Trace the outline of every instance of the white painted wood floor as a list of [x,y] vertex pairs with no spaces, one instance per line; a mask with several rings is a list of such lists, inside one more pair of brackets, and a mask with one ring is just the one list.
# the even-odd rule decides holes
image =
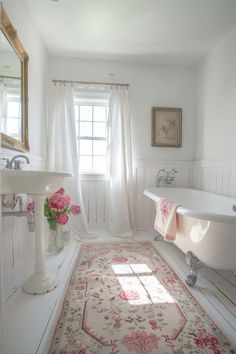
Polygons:
[[[49,266],[57,275],[60,281],[58,287],[53,291],[44,295],[30,295],[25,293],[20,289],[14,294],[10,298],[4,305],[4,354],[46,354],[61,308],[72,270],[78,254],[81,244],[74,240],[72,240],[59,255],[50,257],[48,261]],[[198,281],[195,287],[189,289],[196,299],[216,324],[225,334],[236,348],[236,276],[231,272],[221,272],[208,269],[201,269],[199,276]],[[172,244],[161,241],[154,241],[152,236],[144,230],[143,232],[137,232],[131,240],[138,241],[144,240],[151,241],[154,246],[166,260],[181,279],[184,281],[189,269],[185,262],[185,255]],[[111,236],[105,231],[100,231],[97,239],[91,242],[102,242],[120,240]]]

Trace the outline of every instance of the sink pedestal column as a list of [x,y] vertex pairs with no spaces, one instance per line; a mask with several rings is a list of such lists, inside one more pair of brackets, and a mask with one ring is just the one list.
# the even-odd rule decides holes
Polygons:
[[32,294],[41,294],[49,292],[54,289],[57,285],[57,281],[56,277],[51,274],[46,269],[45,259],[43,247],[43,242],[44,220],[44,208],[45,196],[31,194],[35,204],[35,270],[25,281],[22,287],[25,292]]

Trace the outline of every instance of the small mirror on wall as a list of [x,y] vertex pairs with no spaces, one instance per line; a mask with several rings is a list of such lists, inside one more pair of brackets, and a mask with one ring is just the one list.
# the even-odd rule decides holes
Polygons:
[[182,108],[154,107],[152,109],[152,146],[157,147],[182,147]]
[[3,147],[20,151],[29,151],[28,136],[28,56],[23,47],[20,41],[16,30],[11,23],[1,3],[0,12],[0,95],[2,120],[1,127],[1,143]]

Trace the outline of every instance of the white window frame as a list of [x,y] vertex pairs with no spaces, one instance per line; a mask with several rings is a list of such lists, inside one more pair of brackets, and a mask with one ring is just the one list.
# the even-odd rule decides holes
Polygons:
[[[106,114],[107,114],[108,117],[108,106],[109,106],[107,98],[102,98],[97,95],[97,97],[91,98],[75,98],[74,103],[75,106],[78,106],[78,116],[74,118],[76,119],[76,124],[80,124],[80,118],[79,114],[80,110],[79,107],[82,106],[105,106],[107,110]],[[107,179],[108,171],[105,172],[107,173],[102,173],[94,171],[82,171],[81,173],[80,171],[81,180],[105,180]],[[108,145],[108,120],[105,122],[107,123],[106,130],[106,136],[104,139],[103,137],[85,136],[76,135],[76,139],[95,141],[106,141]],[[88,156],[92,156],[92,158],[97,155],[94,155],[94,151],[92,151],[92,155],[88,155]],[[92,120],[92,133],[93,133],[93,126],[94,120]],[[100,155],[102,156],[106,156],[108,159],[108,150],[106,155]],[[84,155],[78,155],[79,159],[80,157],[81,156],[86,156]],[[83,122],[91,122],[91,121],[84,121],[83,119]],[[78,130],[79,132],[79,128],[78,126]]]

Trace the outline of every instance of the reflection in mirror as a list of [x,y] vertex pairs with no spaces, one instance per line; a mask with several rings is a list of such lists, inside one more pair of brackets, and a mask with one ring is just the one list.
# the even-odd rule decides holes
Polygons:
[[18,37],[15,29],[12,25],[1,3],[1,13],[0,52],[0,98],[2,118],[1,133],[1,140],[2,146],[16,150],[23,151],[29,150],[28,141],[28,56],[23,47]]
[[22,114],[21,101],[21,62],[19,58],[13,49],[10,45],[3,33],[1,31],[0,36],[0,46],[1,50],[0,63],[0,100],[2,103],[2,121],[1,132],[2,132],[18,140],[22,140],[21,125]]

